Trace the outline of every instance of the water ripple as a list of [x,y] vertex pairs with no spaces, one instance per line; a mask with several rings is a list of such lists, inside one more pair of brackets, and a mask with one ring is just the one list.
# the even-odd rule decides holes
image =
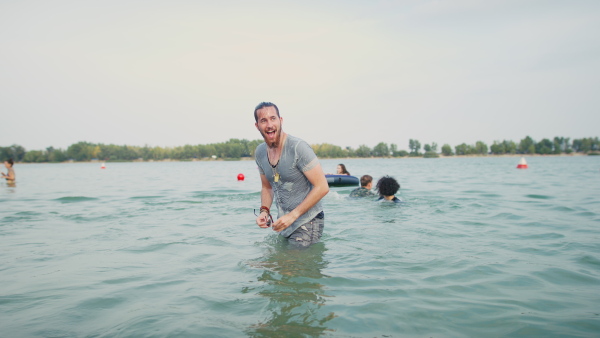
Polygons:
[[67,196],[65,197],[61,197],[54,200],[63,203],[74,203],[92,201],[98,200],[98,198],[82,196]]

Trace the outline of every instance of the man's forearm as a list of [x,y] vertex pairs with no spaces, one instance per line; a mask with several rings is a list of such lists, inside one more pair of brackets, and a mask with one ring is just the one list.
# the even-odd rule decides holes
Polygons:
[[271,207],[273,200],[273,191],[272,189],[268,189],[263,187],[261,191],[261,206],[265,206],[269,208],[271,208]]
[[323,185],[313,187],[313,188],[306,197],[291,213],[296,219],[305,213],[322,199],[329,192],[329,188],[326,183],[323,187]]

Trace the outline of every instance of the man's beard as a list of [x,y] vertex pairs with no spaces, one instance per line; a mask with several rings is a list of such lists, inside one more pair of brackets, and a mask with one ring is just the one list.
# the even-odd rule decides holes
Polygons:
[[274,148],[278,147],[281,139],[281,129],[279,129],[275,132],[276,136],[275,139],[269,143],[270,142],[266,141],[269,138],[268,137],[265,131],[263,134],[263,138],[265,139],[265,141],[269,147]]

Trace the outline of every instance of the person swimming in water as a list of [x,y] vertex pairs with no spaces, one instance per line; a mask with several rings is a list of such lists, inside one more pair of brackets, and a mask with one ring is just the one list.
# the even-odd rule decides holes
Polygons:
[[376,188],[380,195],[379,201],[388,201],[400,204],[401,200],[394,196],[400,188],[400,184],[392,177],[386,175],[380,179],[377,183]]
[[372,176],[368,175],[363,175],[360,179],[361,186],[360,187],[353,190],[349,195],[349,197],[353,198],[362,197],[372,197],[376,196],[371,190],[373,184],[373,180]]
[[[334,175],[350,175],[350,174],[346,169],[345,165],[343,164],[338,164],[337,167],[337,173]],[[328,175],[332,175],[334,174],[328,173],[326,174]]]
[[7,174],[3,173],[2,172],[2,177],[5,178],[8,183],[14,183],[14,182],[16,178],[15,173],[13,168],[14,162],[12,158],[11,158],[4,162],[5,167],[8,169],[8,170]]
[[344,164],[338,164],[337,169],[337,174],[340,175],[350,175],[350,174],[347,170]]

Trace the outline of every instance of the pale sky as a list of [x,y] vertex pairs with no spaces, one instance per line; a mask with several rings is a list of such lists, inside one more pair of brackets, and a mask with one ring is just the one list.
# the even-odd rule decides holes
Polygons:
[[395,143],[402,149],[408,149],[409,138],[440,145],[511,140],[517,142],[529,134],[536,141],[557,136],[576,138],[600,136],[600,1],[457,0],[453,1],[311,1],[200,1],[70,0],[34,1],[0,0],[0,147],[17,143],[29,150],[66,147],[80,141],[110,144],[169,146],[223,142],[231,138],[261,139],[254,125],[253,110],[260,101],[271,101],[279,106],[284,130],[313,144],[326,143],[356,148],[363,143],[373,148],[378,142]]

